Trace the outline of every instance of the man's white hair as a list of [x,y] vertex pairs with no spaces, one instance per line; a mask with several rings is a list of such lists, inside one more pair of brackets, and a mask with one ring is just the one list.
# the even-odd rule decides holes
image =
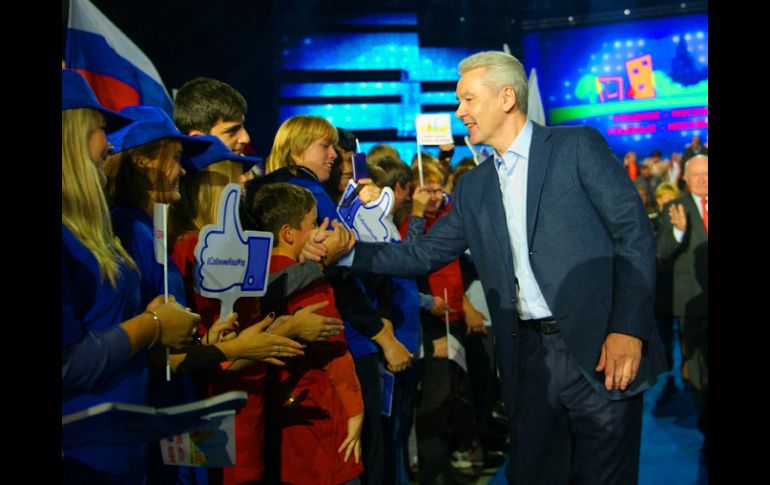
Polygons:
[[690,162],[700,160],[704,160],[708,163],[708,156],[706,155],[700,154],[692,157],[685,162],[684,170],[683,175],[686,175],[685,176],[689,174],[689,170]]
[[516,103],[523,114],[527,114],[528,106],[528,82],[524,68],[520,61],[514,57],[501,51],[483,51],[470,56],[462,60],[458,66],[458,70],[461,75],[469,71],[479,68],[486,68],[485,82],[497,93],[505,86],[512,86],[516,97]]

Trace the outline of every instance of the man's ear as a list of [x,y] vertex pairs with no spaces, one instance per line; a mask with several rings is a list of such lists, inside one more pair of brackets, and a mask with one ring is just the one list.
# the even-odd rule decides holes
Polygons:
[[278,235],[281,241],[291,246],[294,242],[294,230],[290,224],[285,224],[281,226],[278,232]]
[[517,101],[515,92],[512,86],[509,85],[504,87],[500,92],[500,96],[502,100],[502,106],[504,111],[508,112],[512,110],[517,105]]

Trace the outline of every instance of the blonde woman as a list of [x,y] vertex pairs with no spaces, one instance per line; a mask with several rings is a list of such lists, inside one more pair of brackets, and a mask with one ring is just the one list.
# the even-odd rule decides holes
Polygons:
[[[156,107],[137,106],[125,108],[122,112],[138,120],[109,137],[119,152],[107,160],[108,191],[113,205],[111,214],[115,231],[138,265],[141,275],[141,292],[143,300],[158,292],[162,292],[164,287],[163,266],[156,261],[154,252],[153,207],[155,203],[169,203],[172,207],[182,202],[181,179],[186,173],[183,162],[206,151],[212,143],[211,137],[194,137],[181,134],[166,113]],[[172,355],[170,364],[174,371],[180,373],[169,384],[163,374],[165,353],[153,354],[151,368],[158,370],[150,381],[150,397],[154,406],[167,406],[204,397],[196,395],[191,371],[218,366],[218,362],[237,357],[274,360],[276,356],[290,357],[301,353],[300,345],[290,340],[266,334],[262,331],[273,321],[270,317],[236,338],[237,319],[241,314],[240,308],[217,324],[218,308],[214,315],[203,314],[199,331],[205,345],[185,349],[184,353]],[[177,481],[191,481],[194,470],[188,467],[171,467],[162,464],[159,451],[155,449],[150,452],[150,466],[147,478],[154,482]],[[197,311],[203,310],[188,300],[183,277],[173,260],[169,258],[167,268],[169,293],[181,304],[195,307]]]
[[[147,405],[147,362],[145,349],[158,343],[175,347],[188,342],[199,317],[175,303],[161,304],[156,298],[146,308],[139,300],[139,276],[136,265],[113,233],[102,185],[105,179],[101,169],[110,148],[105,134],[132,120],[101,107],[84,79],[74,71],[62,69],[62,415],[70,414],[103,402],[113,401]],[[142,483],[145,475],[145,445],[69,447],[63,440],[63,477],[65,483],[107,482]]]

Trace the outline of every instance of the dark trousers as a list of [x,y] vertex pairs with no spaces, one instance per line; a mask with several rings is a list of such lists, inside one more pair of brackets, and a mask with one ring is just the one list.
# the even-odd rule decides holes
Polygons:
[[[418,447],[419,473],[419,484],[424,485],[438,483],[446,483],[451,480],[450,473],[450,457],[453,449],[468,449],[478,437],[475,422],[468,376],[456,363],[445,358],[433,358],[433,346],[430,338],[423,338],[425,355],[420,364],[420,386],[415,422]],[[460,324],[451,326],[453,335],[460,336]]]
[[674,329],[674,317],[670,315],[656,315],[656,319],[659,332],[664,347],[667,364],[667,370],[671,371],[673,368]]
[[492,416],[492,406],[495,400],[494,393],[495,379],[494,368],[491,362],[492,358],[488,353],[483,341],[491,337],[478,333],[473,333],[463,337],[462,343],[465,348],[469,379],[473,398],[473,404],[477,429],[483,444],[484,438],[492,434],[490,427]]
[[513,485],[619,484],[632,485],[637,484],[641,433],[642,393],[625,400],[610,400],[599,393],[591,386],[567,348],[560,333],[546,335],[532,328],[521,326],[519,336],[519,356],[515,406],[511,423],[511,460],[506,470],[507,480]]
[[384,451],[381,417],[381,398],[380,381],[377,352],[353,360],[360,383],[364,404],[364,418],[362,434],[362,459],[364,466],[364,471],[361,477],[361,482],[365,485],[383,485]]
[[394,375],[394,384],[392,408],[390,417],[382,416],[385,452],[384,480],[386,484],[399,485],[411,485],[408,473],[409,462],[408,441],[413,423],[417,389],[417,370],[413,366],[406,369]]
[[679,321],[682,322],[683,358],[688,370],[689,380],[693,387],[693,397],[699,413],[698,426],[704,436],[708,436],[708,318],[685,317]]

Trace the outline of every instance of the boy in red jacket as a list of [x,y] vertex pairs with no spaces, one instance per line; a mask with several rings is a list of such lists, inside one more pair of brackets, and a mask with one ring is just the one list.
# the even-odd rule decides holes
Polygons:
[[[323,342],[308,343],[304,357],[287,362],[286,367],[268,370],[269,418],[280,433],[280,461],[280,480],[285,483],[300,484],[339,485],[354,479],[364,470],[360,462],[360,438],[363,419],[363,403],[359,383],[343,332]],[[310,231],[316,227],[316,202],[311,192],[298,186],[282,183],[268,184],[257,193],[250,208],[262,230],[271,232],[274,237],[270,268],[271,274],[284,269],[297,261]],[[284,303],[283,314],[291,314],[306,306],[326,300],[330,303],[317,313],[341,319],[335,303],[333,289],[323,278],[291,294]]]

